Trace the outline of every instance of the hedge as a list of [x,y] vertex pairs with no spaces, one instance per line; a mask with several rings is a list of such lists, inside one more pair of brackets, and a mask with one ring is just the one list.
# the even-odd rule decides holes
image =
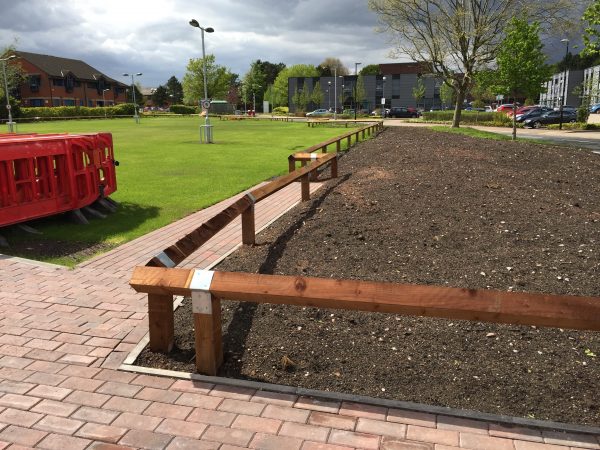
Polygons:
[[[484,112],[462,111],[461,118],[461,123],[477,123],[479,124],[483,122],[493,123],[501,125],[504,125],[512,123],[512,118],[501,112]],[[439,111],[423,112],[423,120],[428,121],[441,122],[453,120],[454,112],[453,110],[448,110],[446,111]]]
[[194,114],[198,113],[198,109],[197,108],[193,106],[179,105],[171,105],[170,108],[171,113],[178,114]]
[[120,104],[115,106],[105,107],[62,106],[56,107],[21,107],[19,117],[22,118],[38,118],[42,119],[47,118],[91,117],[99,117],[129,116],[134,115],[134,108],[133,104]]

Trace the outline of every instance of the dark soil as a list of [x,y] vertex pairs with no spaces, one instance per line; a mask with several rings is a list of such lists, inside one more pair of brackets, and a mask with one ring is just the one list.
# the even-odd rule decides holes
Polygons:
[[[220,265],[217,270],[326,277],[563,294],[600,296],[600,157],[591,152],[563,147],[476,139],[415,128],[388,129],[373,140],[357,145],[340,160],[340,178],[328,182],[313,200],[294,209],[257,237],[259,245],[237,251]],[[225,359],[219,375],[231,377],[518,416],[600,426],[600,333],[308,308],[223,302],[223,320]],[[192,315],[188,301],[176,313],[176,351],[168,356],[144,351],[137,364],[195,372]]]
[[[44,238],[43,236],[35,235],[29,240],[10,240],[9,247],[4,248],[0,246],[0,253],[4,253],[25,258],[49,260],[48,259],[62,258],[74,265],[99,253],[106,252],[115,246],[103,243],[96,243],[73,241],[58,241]],[[22,235],[27,232],[21,232]]]

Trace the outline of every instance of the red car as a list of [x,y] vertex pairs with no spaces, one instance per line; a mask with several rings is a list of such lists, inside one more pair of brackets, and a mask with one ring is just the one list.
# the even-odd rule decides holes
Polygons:
[[499,105],[496,109],[497,112],[506,112],[511,111],[512,113],[513,108],[513,104],[501,104],[503,105]]

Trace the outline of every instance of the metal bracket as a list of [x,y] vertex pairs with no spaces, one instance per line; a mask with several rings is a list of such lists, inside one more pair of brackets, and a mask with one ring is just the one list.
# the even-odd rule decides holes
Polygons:
[[192,291],[192,309],[193,313],[202,314],[212,314],[212,305],[210,289],[214,272],[214,271],[195,269],[194,274],[191,279],[189,287]]
[[311,156],[311,160],[317,160],[318,158],[317,154],[312,153]]
[[155,256],[164,266],[168,268],[172,268],[176,266],[175,262],[171,260],[171,258],[163,251]]

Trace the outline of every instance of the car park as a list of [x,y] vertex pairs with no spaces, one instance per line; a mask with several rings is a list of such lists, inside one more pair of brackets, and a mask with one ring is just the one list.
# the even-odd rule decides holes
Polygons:
[[311,112],[306,113],[306,117],[326,116],[332,114],[326,109],[318,109]]
[[388,117],[393,118],[418,118],[420,114],[416,108],[406,107],[391,107],[387,115]]
[[[530,128],[539,128],[543,125],[553,124],[557,124],[561,122],[561,112],[554,110],[545,113],[539,116],[534,117],[527,119],[523,121],[524,126]],[[563,110],[562,117],[562,123],[572,123],[576,122],[576,111],[567,111]]]

